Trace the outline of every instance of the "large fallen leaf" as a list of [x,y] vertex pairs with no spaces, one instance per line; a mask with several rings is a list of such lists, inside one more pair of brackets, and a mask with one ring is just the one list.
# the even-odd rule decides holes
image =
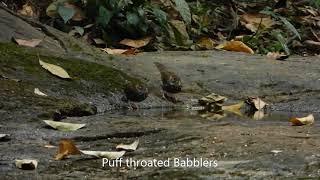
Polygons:
[[267,104],[268,103],[266,103],[259,98],[257,97],[248,97],[246,101],[246,103],[257,110],[260,110],[264,108]]
[[15,160],[15,164],[17,168],[25,170],[33,170],[37,168],[38,162],[37,160],[30,159],[26,159],[18,160],[19,159]]
[[125,145],[127,144],[120,144],[116,146],[116,149],[119,150],[134,151],[137,149],[139,143],[139,139],[135,141],[131,144]]
[[62,131],[74,131],[79,129],[85,126],[87,124],[76,124],[72,123],[60,122],[49,120],[43,120],[45,123],[55,129]]
[[47,70],[54,75],[55,75],[61,78],[67,79],[71,79],[71,78],[67,72],[62,68],[59,66],[41,61],[39,57],[39,63],[43,68]]
[[223,43],[217,46],[216,48],[218,49],[222,49],[230,51],[241,52],[249,53],[250,54],[254,54],[254,51],[249,47],[247,45],[240,41],[229,41],[224,43]]
[[138,48],[146,46],[151,41],[152,37],[146,37],[144,38],[135,40],[131,39],[122,39],[124,40],[120,41],[120,44],[128,46],[135,48]]
[[91,151],[81,150],[82,153],[87,155],[94,156],[99,158],[116,159],[120,158],[121,157],[125,154],[126,151],[113,151],[115,152],[111,151]]
[[34,91],[34,93],[40,96],[48,96],[46,94],[42,92],[37,88],[35,88]]
[[300,126],[304,125],[313,124],[315,120],[313,114],[309,114],[308,116],[300,118],[294,117],[290,119],[290,121],[292,124],[292,126]]
[[259,29],[257,28],[263,29],[270,28],[274,23],[270,16],[264,15],[266,14],[256,13],[246,13],[242,15],[241,16],[241,21],[240,21],[242,25],[243,25],[248,29],[253,32],[255,32]]
[[61,160],[69,155],[79,155],[81,154],[80,150],[76,147],[72,141],[68,139],[62,139],[61,141],[60,139],[59,145],[59,149],[57,155],[55,156],[55,160]]
[[41,42],[43,40],[39,39],[29,39],[31,40],[18,39],[14,38],[14,40],[18,45],[30,47],[34,47],[38,46]]

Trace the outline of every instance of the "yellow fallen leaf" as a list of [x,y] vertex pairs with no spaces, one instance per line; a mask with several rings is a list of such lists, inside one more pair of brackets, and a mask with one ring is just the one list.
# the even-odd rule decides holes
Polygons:
[[41,42],[43,40],[39,39],[31,39],[27,40],[23,39],[18,39],[14,38],[14,40],[18,45],[30,47],[34,47],[38,46]]
[[69,155],[79,155],[82,153],[79,150],[74,144],[71,140],[67,139],[62,139],[61,141],[60,139],[59,145],[59,149],[57,155],[55,156],[55,160],[61,160]]
[[124,144],[120,144],[115,147],[117,148],[115,149],[120,150],[135,151],[137,148],[139,143],[139,139],[133,142],[133,143],[128,145]]
[[61,122],[49,120],[43,120],[45,123],[55,129],[62,131],[74,131],[79,129],[85,126],[87,124],[79,124],[71,123]]
[[224,43],[223,43],[217,46],[216,45],[216,49],[222,49],[230,51],[241,52],[249,53],[250,54],[254,54],[254,51],[249,47],[242,42],[240,41],[229,41]]
[[292,126],[300,126],[304,125],[313,124],[315,120],[313,114],[309,114],[308,116],[300,118],[294,117],[290,119],[290,121],[292,124]]
[[232,105],[226,106],[222,106],[222,110],[223,110],[234,113],[240,116],[242,116],[242,114],[240,110],[242,106],[243,108],[244,102],[240,102],[240,103]]
[[138,48],[146,46],[146,45],[151,41],[152,37],[146,37],[144,38],[135,40],[131,39],[122,39],[124,40],[120,41],[120,44],[128,46],[135,48]]
[[214,49],[216,43],[210,38],[206,37],[202,37],[204,38],[201,38],[198,40],[196,44],[201,48],[203,49],[210,50]]
[[39,57],[39,64],[45,69],[54,75],[55,75],[61,78],[67,79],[71,79],[71,78],[67,72],[65,70],[59,66],[41,61]]

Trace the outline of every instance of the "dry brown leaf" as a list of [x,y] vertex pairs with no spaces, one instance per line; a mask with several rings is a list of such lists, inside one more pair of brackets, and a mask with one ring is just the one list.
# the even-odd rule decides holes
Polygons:
[[127,49],[117,49],[105,48],[101,48],[101,50],[109,54],[115,55],[119,54],[123,54],[125,52],[129,50]]
[[55,160],[61,160],[69,155],[80,155],[81,153],[80,151],[71,140],[67,139],[62,139],[61,141],[60,139],[59,145],[59,149],[57,155],[55,156]]
[[24,159],[20,160],[16,159],[15,162],[16,167],[20,169],[27,170],[33,170],[37,168],[38,162],[37,160],[29,159]]
[[315,120],[313,114],[309,114],[308,116],[300,118],[294,117],[290,119],[290,121],[292,124],[292,126],[300,126],[304,125],[313,124]]
[[267,57],[268,59],[277,60],[283,60],[288,58],[289,56],[282,53],[276,52],[269,52],[267,53]]
[[199,39],[196,44],[202,49],[210,50],[214,49],[216,43],[210,38],[206,37],[202,37],[204,38]]
[[269,28],[274,24],[273,20],[269,16],[259,13],[246,13],[242,15],[241,16],[241,23],[248,29],[253,32],[255,32],[259,29],[258,28],[260,24],[260,28],[265,29],[265,28]]
[[120,144],[116,146],[116,149],[119,150],[134,151],[137,149],[139,143],[139,139],[133,142],[133,143],[128,145],[124,144]]
[[21,10],[18,10],[18,14],[19,14],[30,17],[37,17],[38,15],[38,14],[33,6],[28,2],[25,4],[24,4]]
[[224,102],[227,98],[223,96],[217,95],[219,94],[212,93],[211,94],[206,96],[199,99],[198,101],[200,105],[205,105],[214,103],[220,105],[224,103]]
[[144,38],[135,40],[131,39],[122,39],[124,40],[120,41],[120,44],[128,46],[135,48],[138,48],[146,46],[151,41],[152,37],[146,37]]
[[249,53],[250,54],[254,54],[254,51],[249,47],[242,42],[240,41],[229,41],[227,42],[226,42],[217,46],[216,48],[218,49],[222,49],[230,51],[241,52]]
[[41,61],[39,57],[39,64],[45,69],[54,75],[55,75],[61,78],[67,79],[71,79],[71,78],[67,72],[62,68],[59,66],[52,64]]
[[39,39],[29,39],[31,40],[18,39],[14,38],[14,41],[19,45],[30,47],[34,47],[38,46],[41,42],[43,40]]

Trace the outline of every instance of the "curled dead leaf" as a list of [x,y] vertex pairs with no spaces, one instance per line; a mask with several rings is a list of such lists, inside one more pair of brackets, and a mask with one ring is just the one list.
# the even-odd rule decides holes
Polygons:
[[222,49],[230,51],[241,52],[249,53],[250,54],[254,54],[254,51],[249,47],[247,45],[240,41],[229,41],[224,43],[223,43],[217,46],[216,45],[216,49]]
[[139,143],[139,139],[133,142],[133,143],[128,145],[124,144],[120,144],[116,146],[116,149],[119,150],[134,151],[137,149]]
[[258,97],[248,97],[246,101],[246,103],[252,107],[253,108],[257,110],[260,110],[264,108],[267,104]]
[[292,124],[292,126],[299,126],[313,124],[315,120],[313,114],[309,114],[308,116],[300,118],[294,117],[290,119],[290,121]]
[[224,102],[227,98],[223,96],[217,95],[219,94],[212,93],[211,94],[204,97],[200,98],[198,102],[200,103],[198,104],[205,105],[213,103],[220,104],[224,103]]
[[135,48],[138,48],[146,46],[152,39],[152,37],[146,37],[144,38],[135,40],[131,39],[122,39],[124,40],[120,41],[120,44],[128,46]]
[[80,155],[81,153],[80,151],[70,139],[61,139],[59,143],[59,149],[57,155],[55,156],[55,160],[61,160],[69,155]]
[[34,93],[40,96],[49,96],[47,95],[39,90],[40,89],[36,88],[34,89]]

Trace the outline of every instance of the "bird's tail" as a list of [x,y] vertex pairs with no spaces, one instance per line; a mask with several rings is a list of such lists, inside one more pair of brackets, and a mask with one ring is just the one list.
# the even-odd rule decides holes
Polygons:
[[159,69],[160,72],[165,71],[165,69],[166,69],[164,65],[158,62],[154,62],[155,66]]

